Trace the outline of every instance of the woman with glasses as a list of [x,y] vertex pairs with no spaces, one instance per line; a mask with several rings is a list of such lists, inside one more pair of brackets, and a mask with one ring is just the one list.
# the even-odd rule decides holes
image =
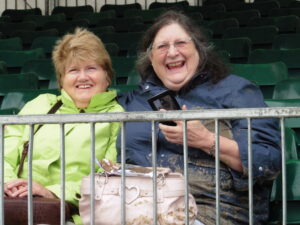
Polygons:
[[[214,109],[266,107],[263,97],[258,87],[252,83],[238,76],[229,74],[227,67],[213,50],[200,28],[196,26],[190,18],[178,12],[168,11],[159,17],[146,32],[141,43],[137,67],[142,79],[138,90],[119,96],[119,101],[126,111],[148,111],[152,109],[146,100],[168,89],[172,92],[182,110],[197,109]],[[220,224],[249,224],[248,181],[248,166],[247,119],[220,121],[219,155],[220,159]],[[196,120],[187,122],[188,167],[190,190],[196,199],[198,207],[198,220],[207,225],[216,224],[215,161],[215,144],[214,121],[202,121]],[[253,188],[253,224],[264,224],[268,218],[268,205],[272,181],[279,172],[281,163],[280,142],[280,136],[277,119],[252,119]],[[183,172],[183,121],[175,121],[175,127],[159,123],[157,127],[157,166],[168,167],[176,171]],[[144,166],[152,166],[152,149],[151,122],[130,122],[125,125],[126,162]],[[118,141],[119,161],[121,147],[120,140]]]

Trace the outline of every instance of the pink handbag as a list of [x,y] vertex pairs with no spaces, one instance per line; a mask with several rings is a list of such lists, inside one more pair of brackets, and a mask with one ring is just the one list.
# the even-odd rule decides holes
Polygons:
[[[163,225],[181,225],[185,224],[185,201],[184,194],[185,186],[183,176],[179,173],[172,173],[168,168],[157,168],[157,216],[158,224]],[[138,173],[126,170],[126,197],[125,201],[126,209],[126,224],[136,225],[140,224],[147,225],[153,225],[153,193],[152,188],[153,184],[151,172],[152,168],[138,167],[148,170],[144,173]],[[114,225],[121,224],[121,176],[104,173],[100,174],[95,174],[95,224],[100,225]],[[83,178],[81,188],[81,198],[79,202],[79,208],[81,219],[85,225],[90,224],[90,176]],[[196,218],[197,212],[197,208],[195,200],[193,196],[189,193],[189,223],[193,224]]]

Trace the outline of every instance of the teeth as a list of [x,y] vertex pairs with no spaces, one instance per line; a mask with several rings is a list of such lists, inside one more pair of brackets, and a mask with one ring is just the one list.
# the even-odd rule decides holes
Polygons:
[[171,63],[167,65],[170,67],[174,67],[183,65],[182,64],[182,62],[174,62],[176,63]]
[[78,88],[87,88],[91,87],[91,85],[78,85]]

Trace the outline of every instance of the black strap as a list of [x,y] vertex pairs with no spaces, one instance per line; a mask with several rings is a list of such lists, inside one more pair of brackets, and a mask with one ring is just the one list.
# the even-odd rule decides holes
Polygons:
[[[23,146],[22,156],[20,160],[20,163],[17,174],[17,177],[20,177],[21,174],[23,169],[25,159],[28,153],[29,145],[29,141],[26,141]],[[54,106],[49,110],[47,114],[54,114],[61,106],[63,104],[61,100],[58,100]],[[44,125],[42,124],[40,124],[35,131],[34,134]]]

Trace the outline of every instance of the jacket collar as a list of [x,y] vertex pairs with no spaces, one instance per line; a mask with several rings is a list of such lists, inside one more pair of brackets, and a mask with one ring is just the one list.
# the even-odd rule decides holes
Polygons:
[[[93,96],[90,101],[89,105],[85,108],[84,107],[84,112],[97,112],[102,111],[106,109],[109,109],[114,102],[115,99],[117,94],[115,90],[110,90],[105,92],[99,93]],[[71,98],[67,93],[67,92],[62,89],[61,92],[61,98],[63,103],[63,107],[70,110],[70,112],[74,113],[74,111],[81,112],[82,112],[82,109],[78,108],[75,104]]]
[[[176,93],[180,95],[184,95],[186,94],[191,90],[199,85],[208,81],[210,77],[210,73],[206,72],[201,72],[196,74],[195,74],[190,81],[181,88],[181,89]],[[142,93],[149,92],[151,89],[151,91],[155,89],[166,90],[166,89],[160,79],[154,74],[152,74],[146,81],[141,84],[142,88]]]

